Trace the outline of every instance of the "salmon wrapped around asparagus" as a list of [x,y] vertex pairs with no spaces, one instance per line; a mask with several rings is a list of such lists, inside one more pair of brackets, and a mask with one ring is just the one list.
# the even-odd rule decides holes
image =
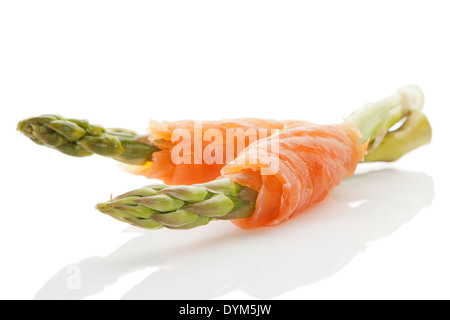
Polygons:
[[[282,129],[297,121],[284,121],[256,119],[234,119],[218,121],[202,121],[200,129],[196,127],[196,121],[186,121],[166,122],[151,121],[146,135],[137,135],[134,131],[122,129],[106,129],[99,125],[92,125],[86,120],[67,119],[57,115],[45,115],[21,121],[18,125],[18,129],[37,144],[46,146],[71,156],[84,157],[95,154],[112,158],[120,162],[123,169],[131,173],[161,180],[165,183],[173,185],[200,183],[207,182],[220,176],[220,171],[226,163],[231,161],[246,147],[252,142],[269,135],[275,130]],[[181,163],[174,163],[172,155],[179,142],[175,137],[176,132],[187,132],[190,137],[198,136],[203,137],[212,130],[218,130],[224,137],[227,132],[233,132],[233,148],[227,148],[225,140],[221,142],[223,152],[220,158],[212,163],[197,161],[194,157],[194,142],[188,152],[188,160]],[[199,142],[202,154],[211,143],[217,143],[217,141],[206,141],[202,140]],[[201,130],[197,135],[196,130]]]
[[[175,134],[178,131],[186,131],[190,137],[196,137],[196,121],[190,121],[163,122],[151,121],[146,135],[138,135],[134,131],[123,129],[107,129],[99,125],[93,125],[85,120],[67,119],[57,115],[44,115],[39,117],[30,118],[19,122],[17,128],[34,142],[40,145],[46,146],[71,156],[84,157],[96,154],[114,159],[120,162],[123,169],[128,172],[160,180],[167,184],[174,185],[192,184],[208,182],[220,176],[221,169],[243,151],[243,149],[256,140],[267,137],[275,131],[284,129],[294,124],[300,124],[304,122],[294,120],[236,119],[217,121],[202,121],[199,135],[201,139],[198,144],[202,154],[213,144],[220,144],[223,151],[218,160],[216,156],[213,162],[195,161],[196,147],[193,140],[189,151],[188,160],[177,164],[171,159],[179,143]],[[364,161],[383,161],[394,160],[416,146],[411,144],[412,139],[408,137],[408,142],[400,142],[399,135],[390,133],[387,137],[379,134],[371,143],[370,151],[374,151],[375,147],[379,146],[382,138],[384,144],[395,142],[396,147],[391,147],[389,152],[385,153],[383,148],[366,156]],[[402,94],[398,93],[407,89],[402,89],[395,94],[374,104],[363,113],[359,112],[349,118],[360,122],[364,120],[366,126],[371,125],[381,125],[376,121],[369,121],[368,117],[387,117],[391,111],[386,108],[380,108],[379,105],[385,103],[393,110],[397,110]],[[229,139],[211,143],[211,139],[204,139],[210,130],[215,130],[224,137],[231,131],[233,136],[231,149]],[[420,90],[416,87],[407,87],[420,102],[416,108],[420,110],[423,100]],[[381,131],[388,130],[392,123],[384,123],[384,128],[369,128],[365,130]],[[395,115],[390,121],[398,121],[399,116],[406,117],[408,113],[395,111]]]
[[[163,122],[151,121],[148,132],[147,139],[156,145],[159,150],[153,153],[151,161],[143,165],[128,165],[122,166],[125,171],[151,178],[162,180],[165,184],[176,185],[203,183],[213,180],[220,176],[220,172],[224,165],[233,160],[251,143],[268,136],[277,130],[283,129],[297,121],[283,121],[249,118],[245,119],[234,119],[218,121],[189,121]],[[208,152],[208,148],[221,151],[210,161],[204,155]],[[180,152],[187,153],[177,162],[173,156]],[[188,146],[181,151],[180,141]],[[213,133],[216,137],[208,137],[208,133]],[[228,139],[217,139],[217,137],[228,137]],[[196,152],[200,157],[196,158]]]
[[[231,220],[235,225],[246,229],[263,226],[272,226],[288,219],[312,204],[320,201],[345,178],[353,174],[360,161],[394,161],[406,153],[429,142],[431,138],[431,126],[421,110],[423,103],[423,95],[419,88],[412,85],[401,89],[389,97],[369,105],[355,112],[342,122],[334,125],[323,125],[301,122],[286,124],[279,132],[250,144],[232,161],[222,167],[221,176],[207,183],[182,186],[155,185],[138,189],[97,205],[97,209],[119,220],[141,227],[152,229],[164,227],[176,229],[187,229],[207,224],[214,220]],[[390,131],[391,127],[400,121],[405,121],[398,129]]]

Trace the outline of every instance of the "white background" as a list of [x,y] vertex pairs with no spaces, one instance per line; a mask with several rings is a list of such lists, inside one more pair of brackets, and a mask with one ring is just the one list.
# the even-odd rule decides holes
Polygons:
[[[450,3],[446,1],[76,1],[0,1],[1,208],[0,239],[0,299],[66,298],[83,299],[159,298],[250,299],[450,299],[450,229],[448,152],[450,63]],[[244,232],[226,221],[213,223],[204,228],[181,232],[165,230],[142,231],[122,224],[94,210],[95,204],[117,194],[151,183],[147,179],[123,173],[114,161],[95,156],[82,159],[72,158],[34,144],[14,129],[20,119],[52,112],[74,118],[85,118],[108,127],[125,127],[144,133],[149,120],[212,119],[247,117],[306,120],[322,123],[335,122],[368,102],[376,100],[411,82],[420,86],[426,95],[425,111],[434,129],[433,143],[413,152],[394,164],[360,165],[356,175],[345,180],[325,201],[278,227]],[[69,290],[67,283],[74,270],[81,271],[81,289]]]

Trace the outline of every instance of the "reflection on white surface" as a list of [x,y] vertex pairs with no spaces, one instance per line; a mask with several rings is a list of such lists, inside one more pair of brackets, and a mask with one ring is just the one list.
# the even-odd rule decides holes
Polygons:
[[[409,221],[425,207],[430,205],[434,196],[433,179],[422,173],[393,170],[380,170],[349,177],[321,203],[312,207],[289,221],[276,227],[247,231],[215,223],[201,229],[180,232],[167,230],[150,231],[131,240],[106,257],[91,257],[64,267],[47,282],[36,294],[35,299],[83,299],[103,291],[105,287],[113,284],[121,277],[136,270],[150,266],[159,267],[157,271],[151,273],[137,285],[123,295],[123,299],[213,299],[239,289],[256,298],[274,298],[283,293],[327,278],[346,266],[357,254],[365,250],[367,243],[387,236]],[[80,289],[69,289],[67,284],[71,275],[67,271],[70,266],[77,266],[80,271]]]

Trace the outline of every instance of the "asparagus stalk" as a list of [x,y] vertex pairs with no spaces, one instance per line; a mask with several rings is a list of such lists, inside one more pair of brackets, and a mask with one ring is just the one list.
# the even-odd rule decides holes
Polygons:
[[423,145],[430,143],[432,134],[430,123],[424,114],[419,110],[413,110],[407,118],[403,125],[398,129],[387,133],[384,138],[378,146],[364,157],[364,162],[385,161],[385,162],[396,161],[405,154]]
[[57,150],[70,156],[81,157],[89,156],[93,154],[109,157],[122,162],[130,164],[144,164],[152,160],[152,154],[159,149],[132,131],[123,129],[106,129],[98,125],[91,125],[87,120],[66,119],[60,116],[54,115],[43,115],[43,116],[31,118],[19,122],[17,129],[37,144],[46,146]]
[[[398,160],[402,156],[411,151],[430,142],[432,134],[431,126],[428,120],[421,110],[424,104],[424,97],[423,93],[419,87],[414,85],[409,85],[399,89],[393,94],[383,99],[367,105],[363,108],[352,113],[347,120],[354,124],[362,134],[361,139],[361,143],[369,143],[368,150],[363,162],[385,161],[386,162]],[[405,121],[402,126],[396,130],[390,131],[391,127],[405,119]]]
[[[169,187],[164,185],[150,186],[126,193],[107,202],[98,204],[96,208],[100,211],[124,222],[137,226],[150,229],[156,229],[164,227],[174,229],[187,229],[205,225],[214,220],[226,220],[250,217],[254,212],[258,195],[256,191],[250,188],[242,186],[229,179],[222,179],[207,183],[190,186],[183,186]],[[347,120],[356,125],[362,134],[361,143],[369,143],[369,150],[364,161],[392,161],[397,159],[412,150],[430,142],[431,138],[431,127],[426,117],[420,110],[423,105],[423,94],[417,86],[409,86],[401,89],[389,97],[371,104],[353,113]],[[400,128],[391,132],[389,130],[393,125],[406,118],[406,120]]]
[[[398,90],[393,94],[385,98],[370,104],[350,115],[347,120],[355,125],[362,132],[361,143],[369,142],[368,152],[365,161],[391,161],[397,159],[411,150],[429,142],[431,136],[431,130],[424,115],[420,113],[424,102],[423,94],[419,87],[410,84]],[[122,129],[105,129],[101,126],[89,124],[86,120],[67,119],[56,115],[44,115],[39,117],[31,118],[19,122],[17,129],[37,144],[46,146],[72,156],[83,157],[95,154],[113,158],[124,163],[140,165],[152,161],[152,154],[159,149],[144,137],[138,136],[133,131]],[[410,118],[416,119],[414,125],[410,123],[395,134],[395,139],[392,139],[393,133],[389,132],[390,128],[404,118],[409,118],[414,111],[415,116]],[[383,141],[383,145],[376,153],[369,156],[374,150],[381,146]],[[418,127],[420,121],[423,130],[430,132],[421,132]],[[407,139],[407,148],[404,144]]]
[[[207,225],[210,221],[238,219],[249,217],[254,213],[258,192],[250,188],[242,186],[229,179],[221,179],[209,183],[187,186],[173,186],[159,185],[149,186],[129,192],[103,203],[99,203],[95,208],[102,212],[114,218],[138,227],[149,229],[158,229],[163,227],[181,230]],[[393,161],[405,153],[429,141],[431,133],[429,123],[421,112],[412,113],[412,117],[397,131],[387,134],[385,139],[382,143],[374,152],[369,154],[367,161]],[[417,144],[416,139],[421,142]]]
[[205,225],[214,220],[225,220],[245,218],[253,214],[258,193],[252,189],[241,186],[229,179],[221,179],[209,183],[187,186],[178,186],[170,187],[163,185],[157,185],[149,186],[129,192],[104,203],[100,203],[95,207],[101,212],[132,225],[150,229],[157,229],[163,227],[174,229],[188,229]]
[[404,118],[409,116],[412,111],[419,111],[423,108],[424,100],[424,95],[420,88],[414,85],[409,85],[399,89],[391,95],[385,98],[369,104],[364,107],[352,113],[347,119],[356,126],[362,134],[361,141],[363,143],[369,142],[369,147],[368,152],[370,152],[378,147],[388,133],[390,128]]

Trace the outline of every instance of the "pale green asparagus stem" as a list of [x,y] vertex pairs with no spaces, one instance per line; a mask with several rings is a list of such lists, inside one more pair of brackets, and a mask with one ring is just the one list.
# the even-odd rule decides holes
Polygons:
[[126,193],[105,203],[101,203],[96,206],[98,210],[115,218],[133,225],[149,229],[155,229],[163,227],[174,229],[188,229],[208,224],[211,220],[225,220],[245,218],[253,214],[258,193],[252,189],[241,186],[228,179],[222,179],[208,183],[189,186],[180,186],[170,187],[163,185],[150,186]]
[[85,120],[66,119],[56,115],[43,115],[43,116],[31,118],[20,122],[16,128],[37,144],[46,146],[72,156],[81,157],[97,154],[102,156],[114,158],[116,160],[130,164],[144,164],[152,160],[152,154],[159,149],[132,131],[121,129],[106,129],[97,125],[91,125]]
[[[352,113],[347,119],[357,127],[362,134],[361,143],[369,142],[368,154],[378,148],[388,133],[390,128],[403,119],[410,116],[413,111],[417,111],[423,109],[424,99],[424,95],[420,88],[414,85],[410,85],[399,89],[393,94],[388,97],[367,105],[363,108]],[[399,149],[393,150],[386,150],[386,146],[384,150],[395,153],[400,156],[408,152],[407,148],[403,149],[403,153],[399,155]],[[417,137],[415,133],[410,137],[404,137],[412,145]],[[426,135],[426,139],[421,140],[429,140],[431,137],[431,129],[420,133]]]
[[397,160],[405,154],[423,145],[430,143],[432,133],[430,123],[423,113],[419,110],[413,110],[410,114],[402,126],[397,130],[387,133],[386,135],[379,145],[364,158],[364,162],[384,161],[387,162]]

